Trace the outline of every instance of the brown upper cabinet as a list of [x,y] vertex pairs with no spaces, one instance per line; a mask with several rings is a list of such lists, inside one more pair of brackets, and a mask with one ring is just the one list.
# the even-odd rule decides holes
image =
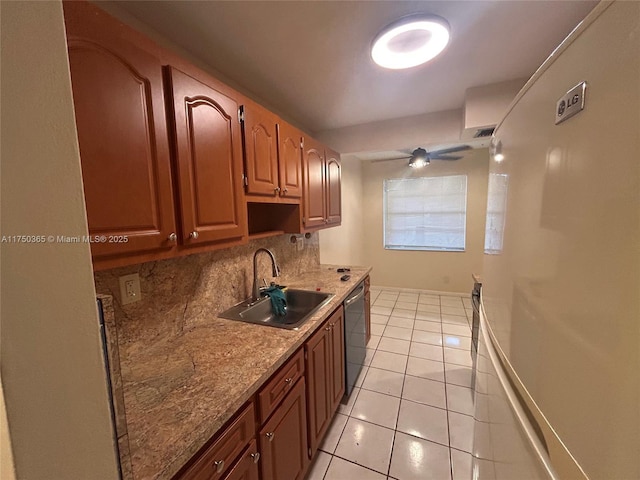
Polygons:
[[242,145],[237,102],[207,85],[207,78],[196,78],[170,66],[167,75],[172,103],[172,112],[175,122],[175,150],[177,181],[180,202],[181,234],[184,245],[198,245],[203,243],[218,242],[243,237],[246,233],[246,211],[242,196]]
[[92,242],[91,246],[95,270],[109,268],[239,244],[247,241],[247,214],[242,191],[242,140],[237,101],[229,96],[234,92],[227,88],[221,93],[216,80],[177,58],[182,70],[165,66],[175,58],[138,33],[123,25],[93,5],[83,2],[64,2],[64,12],[67,32],[71,75],[89,229],[91,236],[103,236],[107,241]]
[[325,184],[326,178],[325,169],[324,148],[320,143],[310,138],[305,137],[304,142],[304,160],[303,164],[304,174],[304,194],[303,225],[305,229],[310,229],[324,226],[326,217],[326,189]]
[[245,148],[246,176],[246,190],[247,194],[271,197],[277,197],[280,191],[278,175],[277,129],[277,116],[263,108],[255,105],[246,104],[241,107],[242,111],[242,124]]
[[254,237],[311,231],[341,224],[340,156],[309,137],[305,139],[302,132],[173,53],[163,48],[88,2],[64,1],[64,8],[72,83],[89,231],[93,238],[107,239],[91,243],[94,269],[99,270],[247,243],[250,234]]
[[305,192],[304,196],[303,223],[304,230],[310,230],[339,225],[341,221],[341,169],[339,154],[325,147],[318,142],[308,137],[304,137],[304,145],[303,164]]
[[302,150],[302,141],[303,135],[301,131],[285,122],[280,120],[278,124],[278,143],[279,165],[279,176],[281,192],[281,196],[290,199],[295,199],[299,202],[303,194]]
[[340,154],[331,150],[325,149],[326,163],[326,213],[327,227],[341,224],[341,175]]
[[67,2],[64,6],[72,84],[89,230],[91,236],[104,236],[127,241],[92,242],[91,249],[95,261],[112,256],[175,249],[177,242],[171,176],[171,171],[162,78],[162,67],[159,59],[122,38],[104,19],[89,13],[93,7],[83,3]]
[[274,114],[256,104],[248,103],[242,106],[242,119],[245,153],[246,193],[255,201],[298,203],[302,195],[302,177],[301,132],[281,120]]

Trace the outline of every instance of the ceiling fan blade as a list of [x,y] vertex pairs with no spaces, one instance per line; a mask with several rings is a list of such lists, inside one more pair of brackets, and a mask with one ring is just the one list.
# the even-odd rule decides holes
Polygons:
[[390,161],[407,160],[411,158],[410,156],[405,156],[407,157],[398,157],[394,158],[384,159],[371,160],[371,163],[387,162]]
[[434,155],[438,155],[452,153],[468,150],[472,148],[471,146],[467,145],[462,145],[458,146],[445,149],[437,150],[429,152],[430,156],[433,158]]
[[440,155],[430,155],[429,158],[431,160],[446,160],[450,161],[454,160],[458,160],[464,157],[459,156],[441,155]]

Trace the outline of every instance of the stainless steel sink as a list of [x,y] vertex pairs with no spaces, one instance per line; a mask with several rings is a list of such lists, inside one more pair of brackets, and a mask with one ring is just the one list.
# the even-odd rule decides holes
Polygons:
[[273,313],[270,300],[267,296],[254,303],[249,298],[218,315],[223,318],[288,329],[297,329],[312,316],[314,312],[323,306],[335,295],[333,294],[306,290],[284,289],[287,306],[285,316],[279,316]]

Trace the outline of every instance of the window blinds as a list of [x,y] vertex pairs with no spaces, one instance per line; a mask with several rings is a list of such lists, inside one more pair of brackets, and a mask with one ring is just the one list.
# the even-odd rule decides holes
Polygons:
[[464,251],[465,247],[467,180],[467,175],[458,175],[454,176],[426,177],[403,179],[389,179],[384,181],[384,245],[386,249],[416,250]]

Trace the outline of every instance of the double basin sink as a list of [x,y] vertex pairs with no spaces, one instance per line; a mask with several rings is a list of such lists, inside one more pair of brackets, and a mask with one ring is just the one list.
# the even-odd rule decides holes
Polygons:
[[335,295],[328,293],[306,290],[290,289],[283,289],[286,301],[285,316],[279,316],[273,312],[270,297],[264,297],[256,301],[249,299],[242,302],[219,314],[223,318],[288,329],[297,329],[307,321],[316,311],[327,303]]

